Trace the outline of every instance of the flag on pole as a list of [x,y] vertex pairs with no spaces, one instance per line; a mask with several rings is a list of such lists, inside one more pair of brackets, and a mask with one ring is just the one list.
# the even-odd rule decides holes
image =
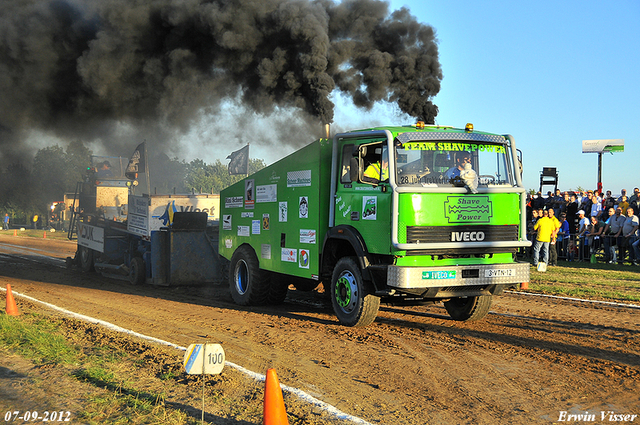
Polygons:
[[129,179],[134,180],[138,178],[138,173],[146,173],[146,164],[145,151],[146,153],[145,145],[145,141],[137,146],[128,164],[125,172],[125,176]]
[[241,174],[248,174],[249,150],[249,143],[246,146],[239,150],[231,153],[227,158],[231,160],[228,166],[229,173],[230,175]]

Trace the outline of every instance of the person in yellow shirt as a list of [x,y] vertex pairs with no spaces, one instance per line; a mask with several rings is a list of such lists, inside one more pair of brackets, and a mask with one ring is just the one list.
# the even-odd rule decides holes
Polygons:
[[621,202],[619,202],[618,207],[621,208],[623,217],[624,216],[626,216],[626,212],[629,206],[630,206],[628,200],[627,202],[627,197],[623,195],[622,197],[621,195]]
[[560,222],[555,216],[555,212],[553,208],[549,208],[548,213],[548,218],[553,222],[554,229],[551,235],[549,247],[549,266],[557,266],[557,254],[556,243],[558,232],[561,226]]
[[384,151],[382,158],[382,162],[379,161],[371,163],[364,171],[363,176],[366,178],[365,181],[373,182],[378,181],[388,181],[389,177],[388,157]]
[[534,243],[533,254],[533,265],[537,267],[540,255],[540,250],[543,249],[543,262],[548,264],[549,256],[549,247],[553,234],[557,230],[556,223],[551,219],[549,217],[548,211],[544,211],[544,215],[538,221],[533,228],[538,232]]

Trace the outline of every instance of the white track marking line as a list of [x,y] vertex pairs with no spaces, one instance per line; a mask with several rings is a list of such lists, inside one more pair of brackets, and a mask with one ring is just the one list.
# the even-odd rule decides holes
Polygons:
[[510,293],[521,295],[542,297],[572,301],[588,303],[601,304],[619,307],[629,308],[636,309],[640,309],[640,305],[632,304],[620,303],[604,301],[583,299],[578,298],[566,297],[559,296],[546,294],[530,293],[514,291],[504,291]]

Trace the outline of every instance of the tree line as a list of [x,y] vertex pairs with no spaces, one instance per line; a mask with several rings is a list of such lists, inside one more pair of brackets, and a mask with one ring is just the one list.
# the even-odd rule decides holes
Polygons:
[[[13,224],[29,224],[30,218],[37,214],[44,219],[51,214],[51,205],[55,202],[63,201],[65,193],[75,193],[77,182],[82,182],[92,165],[93,152],[85,146],[82,141],[77,140],[69,143],[66,148],[56,145],[39,149],[30,163],[17,162],[10,164],[0,171],[0,213],[3,218],[7,212]],[[209,164],[200,159],[195,159],[189,162],[176,158],[169,158],[166,154],[158,152],[148,152],[152,194],[187,193],[218,193],[224,188],[242,179],[243,175],[229,175],[227,165],[218,160]],[[251,174],[266,166],[262,159],[249,159],[248,169]],[[136,193],[142,192],[137,188]]]

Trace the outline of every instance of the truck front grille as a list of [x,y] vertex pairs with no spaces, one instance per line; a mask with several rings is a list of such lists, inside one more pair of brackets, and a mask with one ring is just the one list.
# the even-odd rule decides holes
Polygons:
[[504,241],[517,241],[518,237],[519,225],[482,225],[480,226],[407,226],[407,243],[431,243],[454,242],[468,242],[471,244],[475,241],[491,242]]

